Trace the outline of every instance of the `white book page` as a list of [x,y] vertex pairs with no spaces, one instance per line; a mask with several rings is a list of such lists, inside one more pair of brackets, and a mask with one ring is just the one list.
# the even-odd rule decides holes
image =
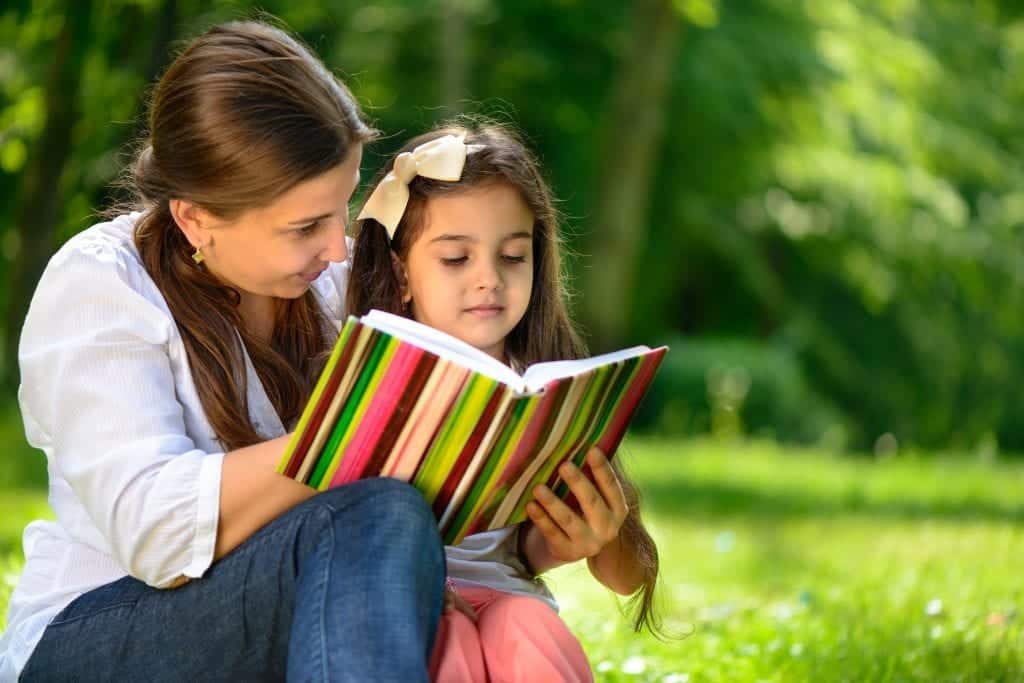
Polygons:
[[505,384],[521,393],[525,391],[525,384],[522,378],[513,370],[475,347],[445,333],[407,318],[374,309],[360,318],[362,323],[400,339],[410,341],[419,347]]
[[585,359],[562,361],[553,361],[535,364],[529,367],[523,375],[526,391],[531,392],[537,391],[552,380],[577,375],[598,367],[644,354],[652,350],[646,346],[637,346]]

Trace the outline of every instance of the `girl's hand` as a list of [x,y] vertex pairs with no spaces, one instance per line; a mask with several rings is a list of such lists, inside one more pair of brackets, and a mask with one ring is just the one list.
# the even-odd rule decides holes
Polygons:
[[444,599],[444,611],[447,612],[454,609],[463,613],[471,619],[475,623],[477,619],[477,615],[473,607],[463,598],[458,593],[452,584],[448,583],[445,588]]
[[538,573],[554,566],[596,556],[610,543],[618,538],[619,531],[627,515],[628,505],[621,486],[605,455],[596,446],[588,452],[586,459],[593,477],[593,482],[574,464],[566,462],[559,469],[559,473],[579,503],[580,511],[576,512],[545,485],[539,485],[533,490],[534,499],[526,505],[527,515],[545,542],[548,558],[531,557],[531,564]]

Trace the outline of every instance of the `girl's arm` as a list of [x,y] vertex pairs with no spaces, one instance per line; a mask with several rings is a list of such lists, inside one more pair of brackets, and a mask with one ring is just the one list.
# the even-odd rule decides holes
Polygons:
[[587,558],[589,569],[596,579],[611,590],[624,595],[632,594],[643,585],[644,568],[635,550],[620,533],[628,513],[628,504],[621,486],[605,455],[596,447],[587,454],[587,461],[594,478],[593,482],[569,461],[561,466],[560,473],[579,503],[580,511],[576,512],[556,496],[547,486],[541,485],[534,489],[534,499],[525,507],[531,521],[523,532],[521,552],[526,565],[535,573],[539,574],[560,565]]

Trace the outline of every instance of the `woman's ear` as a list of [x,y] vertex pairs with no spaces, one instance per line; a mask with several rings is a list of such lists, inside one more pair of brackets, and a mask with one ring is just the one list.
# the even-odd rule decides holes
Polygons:
[[211,221],[208,213],[196,204],[180,199],[170,199],[169,206],[171,215],[177,225],[192,246],[197,249],[208,246],[212,240],[210,225]]
[[392,250],[390,253],[393,272],[398,283],[401,297],[402,303],[407,305],[411,300],[411,293],[409,288],[407,270],[405,266]]

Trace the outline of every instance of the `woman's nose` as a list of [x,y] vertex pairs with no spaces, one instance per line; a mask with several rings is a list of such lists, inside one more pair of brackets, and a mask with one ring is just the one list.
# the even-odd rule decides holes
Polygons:
[[324,247],[322,257],[325,261],[332,262],[340,262],[346,260],[348,256],[348,249],[346,233],[347,221],[342,217],[328,219],[332,222],[326,228],[327,241]]

